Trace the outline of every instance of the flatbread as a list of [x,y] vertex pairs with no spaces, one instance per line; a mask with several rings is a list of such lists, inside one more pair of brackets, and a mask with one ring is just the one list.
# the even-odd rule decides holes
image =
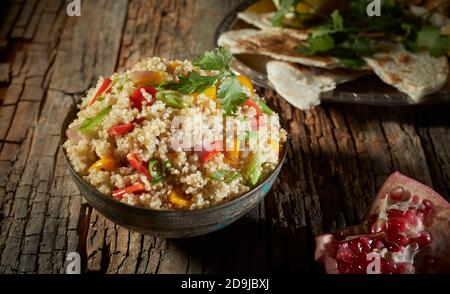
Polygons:
[[368,58],[364,58],[371,69],[386,83],[396,88],[401,92],[405,93],[415,102],[420,102],[421,98],[442,88],[446,84],[449,71],[448,60],[446,56],[435,58],[430,55],[427,51],[416,53],[409,52],[401,45],[395,45],[391,51],[377,53],[372,57]]
[[274,14],[273,12],[267,13],[257,13],[249,11],[242,11],[244,12],[239,12],[237,15],[238,18],[262,30],[267,29],[269,29],[273,27],[271,20]]
[[279,30],[289,34],[293,37],[297,38],[300,40],[307,40],[309,35],[308,30],[295,29],[289,28],[285,28],[277,27],[273,26],[271,19],[275,13],[274,12],[266,13],[257,13],[249,11],[245,11],[238,13],[237,17],[251,25],[262,30]]
[[301,66],[281,61],[269,61],[266,66],[269,81],[277,92],[287,101],[292,105],[302,110],[306,110],[320,104],[320,94],[335,89],[337,85],[343,83],[354,80],[368,73],[368,72],[343,69],[335,69],[331,70],[316,68]]
[[269,56],[275,59],[285,61],[302,64],[303,65],[325,68],[335,68],[339,66],[339,61],[337,58],[326,56],[308,56],[294,52],[296,47],[304,43],[303,41],[284,30],[267,30],[245,29],[224,32],[219,38],[218,45],[226,47],[234,54],[256,54]]

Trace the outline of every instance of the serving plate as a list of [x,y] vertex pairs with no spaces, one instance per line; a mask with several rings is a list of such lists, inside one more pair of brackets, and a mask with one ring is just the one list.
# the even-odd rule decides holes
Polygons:
[[[414,105],[418,104],[411,101],[408,96],[381,81],[375,74],[372,74],[353,81],[338,85],[335,90],[327,92],[321,94],[321,102],[351,103],[371,105]],[[232,66],[232,70],[237,73],[243,74],[251,78],[254,83],[263,88],[272,89],[267,77],[265,66],[268,61],[273,59],[269,57],[251,54],[239,54],[233,56]],[[254,27],[237,18],[237,14],[242,11],[247,10],[258,13],[269,12],[272,7],[267,3],[272,0],[262,0],[257,2],[249,0],[245,0],[242,4],[233,9],[223,20],[216,30],[215,35],[215,44],[222,33],[232,30]],[[423,98],[419,104],[441,103],[450,102],[450,74],[445,85],[442,89]]]

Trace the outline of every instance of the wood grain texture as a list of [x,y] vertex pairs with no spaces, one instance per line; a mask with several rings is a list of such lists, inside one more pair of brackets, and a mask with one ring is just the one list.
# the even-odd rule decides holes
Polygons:
[[99,75],[107,75],[131,65],[140,58],[155,55],[171,58],[189,58],[214,47],[213,38],[214,30],[228,11],[239,4],[241,0],[173,0],[161,1],[127,0],[107,1],[82,0],[82,17],[67,17],[64,0],[15,0],[2,3],[4,14],[0,28],[0,273],[64,273],[67,253],[75,251],[81,253],[83,272],[120,273],[195,273],[240,272],[321,272],[320,268],[313,260],[314,236],[319,233],[357,223],[361,220],[378,188],[392,171],[398,170],[431,186],[448,198],[450,190],[450,107],[446,105],[396,108],[343,105],[326,105],[304,112],[293,108],[272,91],[263,91],[279,108],[288,126],[291,139],[287,162],[273,189],[262,204],[231,226],[215,233],[190,239],[167,240],[128,231],[108,221],[85,203],[70,178],[58,146],[59,127],[71,104],[79,100],[85,91],[95,84]]

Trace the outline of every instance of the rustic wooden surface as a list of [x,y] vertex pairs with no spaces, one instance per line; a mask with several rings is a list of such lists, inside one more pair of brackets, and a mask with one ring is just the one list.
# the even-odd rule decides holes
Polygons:
[[392,171],[398,170],[431,186],[448,198],[450,187],[450,107],[446,105],[396,108],[347,105],[324,105],[306,113],[294,109],[272,92],[265,93],[281,108],[292,138],[288,160],[275,187],[259,207],[231,226],[218,232],[192,239],[168,240],[138,234],[119,227],[108,221],[85,203],[71,180],[62,159],[58,143],[61,122],[69,108],[90,87],[95,85],[98,75],[108,75],[135,62],[138,58],[154,55],[166,57],[190,58],[213,46],[213,33],[222,18],[230,9],[239,4],[240,0],[171,0],[166,1],[82,0],[82,17],[68,17],[64,0],[12,0],[1,2],[0,55],[0,273],[65,273],[65,256],[74,250],[82,255],[83,271],[109,273],[194,273],[237,272],[321,272],[321,268],[313,262],[314,235],[359,222],[377,189]]

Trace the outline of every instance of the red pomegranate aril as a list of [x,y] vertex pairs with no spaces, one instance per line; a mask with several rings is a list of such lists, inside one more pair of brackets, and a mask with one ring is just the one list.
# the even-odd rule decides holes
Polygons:
[[433,206],[432,202],[430,200],[426,199],[425,200],[424,199],[422,203],[425,207],[426,208],[432,208]]
[[377,249],[381,250],[381,249],[385,248],[385,244],[380,240],[378,239],[373,242],[372,243],[372,249]]
[[423,212],[423,220],[426,225],[431,225],[433,219],[434,213],[434,209],[431,207],[426,207]]
[[386,229],[386,221],[382,219],[378,218],[377,219],[370,227],[371,229],[371,233],[373,234],[385,231]]
[[353,263],[354,259],[354,255],[352,251],[349,248],[349,244],[347,243],[343,243],[339,245],[339,246],[337,254],[337,259],[346,263],[350,263],[349,264]]
[[404,193],[404,189],[401,187],[397,187],[397,188],[391,191],[390,194],[390,198],[393,200],[397,201],[401,201],[403,199]]
[[387,211],[388,217],[389,218],[403,217],[404,212],[398,209],[390,209]]
[[430,244],[433,240],[433,239],[430,233],[426,232],[427,231],[422,231],[420,235],[420,236],[417,241],[420,248],[421,248],[425,246]]
[[399,234],[399,235],[396,236],[395,240],[394,240],[397,245],[404,246],[408,245],[410,242],[410,238],[404,235]]
[[403,250],[403,247],[394,243],[392,243],[387,245],[387,249],[391,252],[398,252]]
[[420,197],[418,195],[414,195],[412,198],[412,203],[417,205],[420,201]]

